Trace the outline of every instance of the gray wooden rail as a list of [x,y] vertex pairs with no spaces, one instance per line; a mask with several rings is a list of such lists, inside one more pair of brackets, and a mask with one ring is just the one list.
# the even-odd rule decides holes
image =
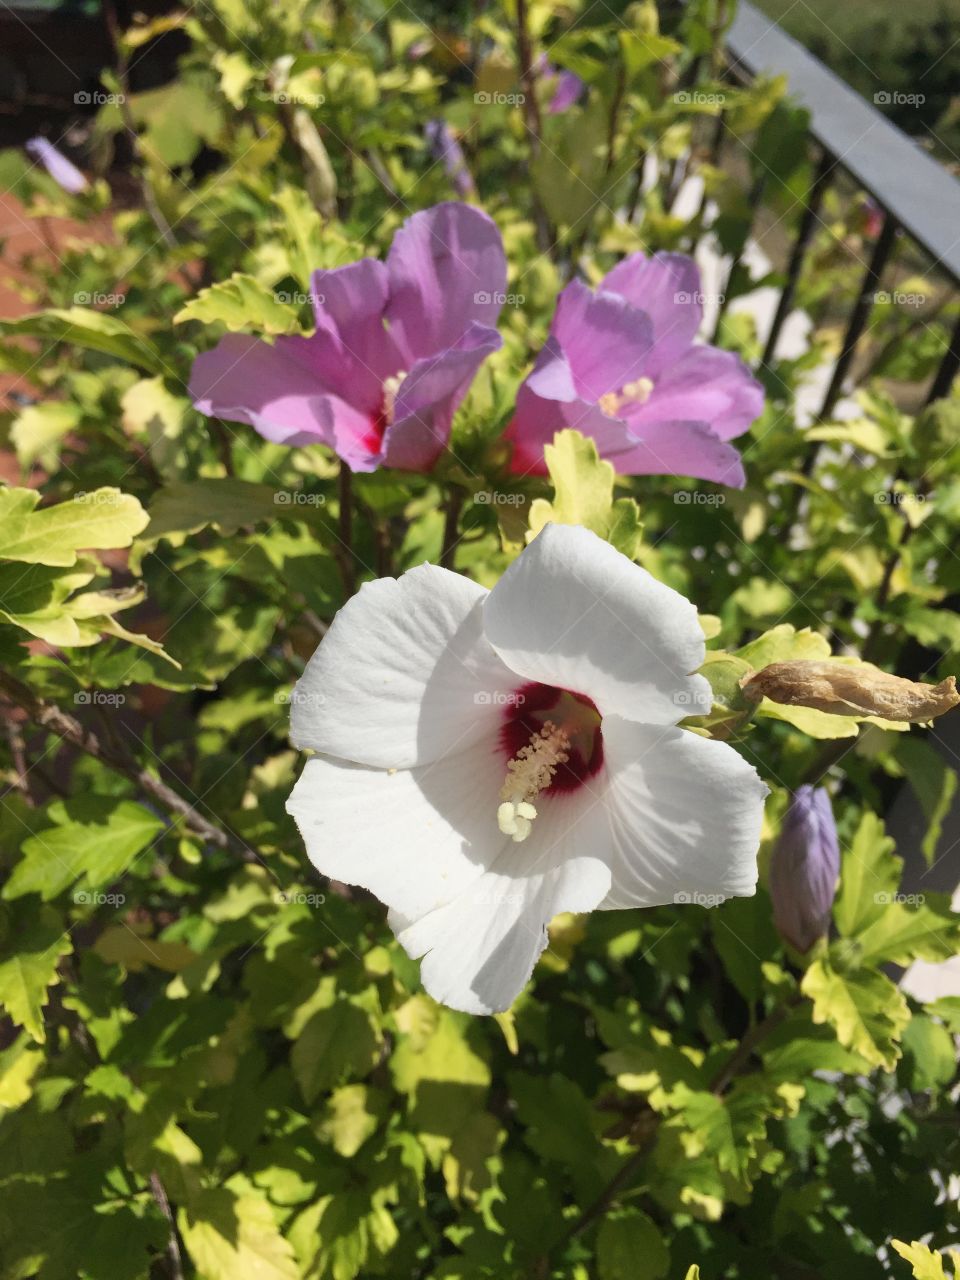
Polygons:
[[[737,79],[750,79],[763,74],[787,75],[789,96],[810,113],[810,134],[821,153],[788,264],[786,282],[761,363],[770,364],[780,330],[789,311],[825,189],[839,169],[845,171],[882,208],[884,217],[855,302],[820,417],[827,417],[834,407],[868,317],[878,285],[899,232],[911,239],[930,255],[933,267],[960,289],[960,182],[919,146],[747,0],[741,0],[726,41],[731,73]],[[960,323],[958,319],[930,387],[927,401],[947,395],[960,364]]]

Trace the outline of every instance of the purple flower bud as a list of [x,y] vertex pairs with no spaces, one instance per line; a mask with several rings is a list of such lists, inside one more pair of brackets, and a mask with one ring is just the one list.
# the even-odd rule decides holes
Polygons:
[[549,61],[546,53],[541,53],[535,64],[536,75],[545,80],[556,78],[553,96],[547,108],[549,114],[558,114],[564,112],[578,100],[586,88],[584,81],[572,71],[560,69]]
[[63,190],[71,194],[79,194],[87,189],[89,184],[83,173],[50,142],[45,138],[38,136],[27,141],[25,147],[29,154],[42,163],[49,174]]
[[577,102],[585,88],[584,82],[574,72],[567,70],[562,70],[559,75],[554,95],[548,107],[548,114],[558,114],[564,112]]
[[434,119],[427,122],[424,132],[429,148],[435,160],[442,162],[445,170],[458,194],[465,198],[475,194],[475,186],[467,165],[463,151],[446,122],[440,119]]
[[783,938],[799,952],[805,953],[827,932],[840,869],[839,843],[830,800],[827,790],[802,784],[794,793],[784,819],[782,830],[771,858],[769,884],[776,927]]

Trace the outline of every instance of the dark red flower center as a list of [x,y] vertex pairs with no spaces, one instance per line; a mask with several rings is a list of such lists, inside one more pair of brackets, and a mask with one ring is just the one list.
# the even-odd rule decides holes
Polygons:
[[500,733],[500,746],[507,761],[512,760],[550,723],[565,733],[570,743],[566,761],[558,765],[552,779],[542,794],[569,792],[580,786],[600,769],[603,762],[603,743],[600,714],[590,698],[580,693],[531,681],[517,689],[505,705]]

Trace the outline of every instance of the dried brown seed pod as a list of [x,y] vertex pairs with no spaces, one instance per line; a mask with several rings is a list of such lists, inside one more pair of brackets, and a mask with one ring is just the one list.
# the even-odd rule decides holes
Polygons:
[[831,661],[787,661],[772,664],[744,678],[741,687],[746,697],[758,702],[763,696],[783,705],[802,706],[841,716],[873,716],[893,721],[910,722],[930,721],[960,703],[955,677],[951,676],[936,685],[923,684],[889,674],[868,663],[849,664]]

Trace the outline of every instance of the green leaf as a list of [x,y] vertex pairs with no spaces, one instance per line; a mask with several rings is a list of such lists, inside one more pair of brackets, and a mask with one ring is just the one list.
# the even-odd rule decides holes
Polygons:
[[845,962],[869,966],[883,961],[906,965],[917,959],[939,961],[953,956],[960,942],[959,922],[945,896],[934,894],[902,894],[898,890],[903,862],[893,854],[894,843],[885,833],[882,821],[868,810],[863,816],[849,848],[844,851],[839,892],[834,905],[834,918],[839,932],[848,942],[843,951]]
[[80,642],[81,634],[76,621],[66,613],[66,603],[72,591],[89,583],[94,575],[85,568],[70,569],[14,562],[0,563],[0,615],[9,622],[52,644],[67,646]]
[[324,223],[305,190],[297,186],[284,185],[271,198],[281,214],[280,231],[286,247],[289,272],[304,288],[308,288],[313,270],[328,264],[331,237],[325,230]]
[[753,897],[728,900],[708,915],[716,948],[728,976],[746,1000],[753,1003],[760,999],[765,987],[765,981],[760,962],[775,955],[778,948],[778,939],[774,927],[770,900],[766,892],[761,890]]
[[788,723],[814,739],[829,740],[858,737],[859,723],[855,718],[834,715],[817,709],[798,706],[790,706],[774,702],[765,696],[758,705],[755,714],[760,717],[771,718]]
[[960,646],[960,615],[947,609],[913,608],[903,617],[901,623],[904,629],[926,647],[938,649],[953,650]]
[[926,826],[921,847],[928,866],[932,865],[945,818],[950,809],[958,784],[957,772],[943,759],[941,754],[923,738],[912,734],[898,741],[895,755],[896,761],[902,766],[923,810]]
[[841,1044],[857,1052],[872,1066],[892,1070],[900,1056],[899,1040],[910,1019],[910,1011],[903,993],[883,974],[874,970],[862,970],[852,974],[841,974],[822,961],[816,961],[809,967],[802,980],[801,989],[813,1002],[813,1021],[818,1024],[829,1023],[834,1029]]
[[175,395],[168,390],[163,378],[140,379],[127,389],[122,398],[123,426],[128,433],[144,436],[151,460],[165,480],[175,476],[179,470],[178,464],[182,451],[180,441],[190,401],[184,397]]
[[164,827],[163,821],[136,802],[93,796],[82,796],[66,800],[58,800],[49,805],[45,815],[54,825],[28,837],[22,844],[22,857],[3,889],[2,897],[11,901],[30,893],[39,893],[45,901],[52,899],[77,882],[84,886],[73,895],[80,905],[91,901],[95,890],[119,877],[136,857]]
[[398,1023],[408,1032],[399,1038],[389,1063],[396,1089],[411,1096],[409,1125],[431,1153],[438,1154],[448,1148],[450,1142],[470,1119],[482,1108],[491,1076],[489,1066],[473,1047],[470,1020],[464,1016],[436,1006],[426,997],[413,997],[398,1013]]
[[327,1101],[327,1117],[320,1123],[320,1132],[329,1137],[335,1150],[347,1159],[351,1159],[378,1128],[386,1112],[386,1099],[382,1093],[363,1084],[349,1084],[333,1090]]
[[843,853],[840,886],[833,908],[834,921],[842,937],[855,937],[882,915],[884,906],[891,901],[899,886],[902,862],[893,855],[894,841],[886,835],[883,821],[868,810],[863,815],[849,847]]
[[952,1081],[957,1071],[956,1055],[953,1037],[945,1027],[924,1014],[914,1014],[903,1035],[904,1053],[912,1065],[913,1076],[912,1087],[918,1089],[930,1089],[946,1087]]
[[365,1010],[345,999],[340,999],[314,1013],[298,1035],[291,1053],[291,1068],[307,1103],[311,1103],[323,1092],[338,1084],[348,1075],[366,1075],[373,1069],[379,1055],[380,1039],[372,1018]]
[[591,1110],[585,1095],[576,1083],[555,1072],[545,1078],[516,1072],[508,1078],[518,1117],[526,1129],[525,1139],[528,1145],[542,1157],[578,1168],[589,1165],[595,1157],[597,1145],[591,1123]]
[[24,1027],[35,1040],[42,1043],[45,1039],[42,1011],[47,1001],[47,989],[58,980],[57,967],[61,958],[73,951],[69,932],[65,930],[57,914],[47,907],[20,907],[10,917],[13,925],[4,940],[3,950],[0,954],[0,1004],[15,1023]]
[[764,1079],[738,1079],[731,1090],[722,1098],[711,1092],[690,1089],[685,1083],[678,1083],[666,1098],[667,1104],[675,1113],[667,1123],[681,1129],[684,1150],[692,1159],[706,1154],[714,1160],[719,1171],[746,1182],[751,1166],[758,1154],[758,1144],[765,1138],[768,1119],[784,1114],[797,1094],[793,1085],[782,1085],[772,1090]]
[[[912,1265],[914,1280],[950,1280],[944,1265],[943,1255],[933,1251],[925,1244],[919,1241],[914,1241],[910,1244],[895,1239],[890,1242],[895,1251]],[[955,1272],[955,1279],[960,1276],[960,1253],[951,1252],[950,1258]]]
[[209,525],[214,525],[227,536],[233,535],[240,528],[264,521],[273,521],[282,516],[306,518],[315,511],[318,503],[293,502],[291,492],[231,478],[220,478],[178,482],[167,486],[158,492],[149,509],[150,522],[145,537],[152,540],[180,533],[193,533]]
[[55,401],[47,401],[26,407],[15,418],[10,429],[10,438],[21,466],[28,467],[37,460],[48,471],[55,470],[59,456],[59,446],[64,437],[78,426],[81,419],[80,409],[74,404]]
[[760,670],[774,662],[808,660],[822,660],[831,657],[830,645],[825,637],[807,628],[797,631],[791,624],[779,624],[735,651],[735,655],[755,670]]
[[184,1244],[202,1280],[297,1280],[301,1273],[296,1263],[292,1246],[281,1234],[269,1203],[259,1194],[236,1195],[226,1187],[205,1189],[195,1194],[187,1205],[179,1210],[177,1217]]
[[109,355],[157,374],[163,373],[163,364],[158,354],[146,340],[140,337],[119,317],[101,312],[91,307],[76,306],[68,309],[53,309],[28,315],[15,320],[0,321],[0,336],[18,336],[35,337],[46,343],[65,342]]
[[887,896],[880,894],[882,913],[856,937],[855,961],[862,965],[876,965],[883,962],[907,966],[918,958],[932,963],[948,959],[960,952],[960,918],[953,912],[948,895],[920,894],[897,894]]
[[105,487],[88,493],[78,495],[71,501],[35,510],[40,494],[32,490],[11,488],[0,490],[0,558],[52,566],[71,566],[76,563],[78,551],[82,549],[119,548],[130,546],[135,536],[146,527],[148,516],[137,499],[115,488]]
[[0,1118],[4,1110],[13,1110],[27,1102],[33,1094],[33,1079],[43,1064],[43,1054],[31,1045],[29,1036],[21,1034],[6,1048],[0,1052]]
[[256,79],[258,74],[257,70],[244,55],[238,52],[228,52],[219,49],[213,58],[213,64],[220,75],[220,90],[235,109],[241,110],[245,103],[248,88]]
[[276,293],[268,289],[251,276],[241,273],[236,273],[229,278],[201,290],[196,297],[188,301],[173,318],[175,323],[195,320],[207,323],[222,323],[230,332],[253,332],[273,335],[299,333],[300,329],[297,310]]
[[222,105],[213,92],[213,86],[178,78],[163,86],[130,95],[129,106],[135,121],[141,128],[143,149],[150,160],[165,172],[191,163],[199,152],[203,143],[216,147],[223,124]]
[[658,1229],[651,1219],[639,1209],[630,1208],[605,1216],[597,1236],[597,1268],[601,1280],[658,1280],[667,1275],[669,1267],[669,1252]]
[[607,540],[630,559],[634,559],[639,551],[642,527],[636,502],[631,498],[613,499],[615,472],[612,464],[600,458],[595,441],[570,428],[556,433],[553,443],[545,446],[544,455],[555,493],[552,502],[542,498],[537,499],[530,505],[528,542],[549,522],[584,526]]

